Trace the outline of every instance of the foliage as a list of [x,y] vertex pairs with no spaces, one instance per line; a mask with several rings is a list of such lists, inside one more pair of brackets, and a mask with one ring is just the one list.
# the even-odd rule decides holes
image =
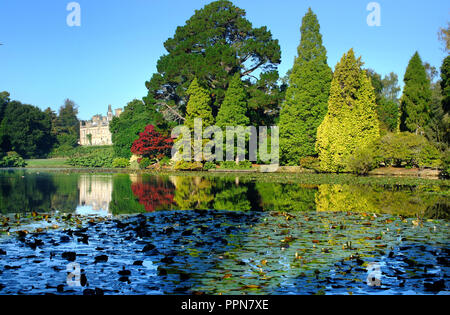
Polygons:
[[23,104],[17,101],[11,101],[6,97],[7,93],[3,93],[1,99],[3,114],[3,118],[0,124],[0,150],[5,153],[13,150],[25,158],[35,158],[46,157],[53,145],[54,140],[51,134],[51,122],[49,117],[37,107]]
[[95,149],[84,155],[75,156],[71,158],[67,161],[67,165],[68,164],[75,167],[90,168],[113,168],[114,154],[112,147],[107,147],[103,148],[99,148]]
[[14,152],[8,152],[0,161],[0,167],[14,167],[21,168],[26,167],[27,163],[25,161],[18,153]]
[[317,134],[317,129],[322,122],[327,112],[327,105],[332,77],[332,71],[327,62],[327,53],[325,48],[322,43],[322,36],[320,33],[320,27],[316,15],[309,9],[307,14],[303,18],[301,29],[301,40],[298,50],[298,56],[295,60],[294,64],[289,80],[289,86],[286,92],[286,99],[282,107],[280,118],[280,137],[281,159],[284,164],[294,165],[298,165],[300,158],[317,154],[315,147]]
[[[80,136],[80,125],[79,121],[77,117],[78,113],[78,107],[71,99],[66,99],[63,106],[60,107],[59,112],[57,117],[52,116],[52,133],[57,137],[57,146],[70,146],[74,147],[78,145],[78,141]],[[51,112],[47,112],[47,113],[51,115]]]
[[203,167],[203,170],[207,171],[216,169],[217,167],[216,163],[212,162],[206,162]]
[[154,125],[158,130],[163,131],[168,127],[163,121],[162,115],[156,111],[155,107],[150,105],[146,105],[140,100],[133,100],[132,102],[128,103],[120,117],[114,117],[110,125],[115,156],[129,159],[131,156],[131,149],[133,144],[139,137],[139,133],[143,131],[147,125]]
[[401,113],[400,130],[410,132],[423,134],[427,126],[430,122],[430,107],[431,97],[430,82],[428,78],[422,61],[418,53],[416,52],[411,59],[408,65],[404,78],[404,82],[405,84],[401,101]]
[[225,98],[217,116],[216,121],[216,125],[223,129],[228,126],[241,126],[245,127],[249,125],[250,121],[247,115],[248,106],[247,101],[247,96],[242,82],[239,74],[235,74],[230,83],[225,95]]
[[220,169],[235,170],[243,170],[252,169],[252,162],[248,161],[241,161],[237,164],[236,162],[232,161],[223,161],[225,162],[220,162]]
[[194,130],[194,120],[200,118],[202,119],[203,127],[205,128],[214,124],[214,120],[211,108],[211,100],[209,92],[205,89],[200,86],[197,79],[195,77],[187,91],[187,95],[189,96],[189,100],[187,105],[185,125],[192,131]]
[[173,144],[173,139],[165,136],[158,132],[153,125],[148,125],[143,132],[139,134],[139,138],[133,144],[131,150],[133,154],[142,156],[151,160],[155,160],[157,161],[164,157],[169,155]]
[[85,156],[100,151],[113,152],[113,147],[111,146],[83,146],[73,147],[65,145],[59,147],[54,149],[49,155],[49,157],[53,158],[57,158],[78,157]]
[[318,158],[314,157],[305,157],[300,159],[300,166],[306,169],[312,169],[310,170],[320,171],[320,161]]
[[349,157],[354,154],[357,148],[363,149],[375,141],[380,137],[379,124],[376,110],[376,106],[374,90],[368,77],[365,71],[361,70],[362,63],[360,58],[356,59],[352,48],[348,53],[344,55],[336,67],[331,87],[328,109],[328,112],[323,122],[318,129],[317,142],[317,149],[319,154],[321,169],[326,172],[344,172],[349,171],[347,163]]
[[115,158],[112,163],[112,167],[115,168],[126,168],[130,166],[130,163],[128,159],[124,158]]
[[450,178],[450,149],[447,149],[445,153],[443,154],[442,163],[442,174],[441,172],[442,177],[446,178]]
[[388,134],[381,139],[377,146],[375,155],[379,157],[382,163],[387,166],[426,167],[439,167],[441,163],[440,159],[441,155],[439,151],[423,136],[417,135],[405,132],[401,133]]
[[181,171],[199,171],[203,169],[203,167],[202,163],[198,162],[188,162],[183,160],[177,162],[174,167],[174,170]]
[[[238,72],[251,87],[255,84],[255,73],[274,73],[276,78],[270,77],[271,84],[277,81],[276,68],[281,61],[281,53],[278,41],[273,39],[271,33],[266,27],[254,28],[246,18],[246,11],[235,6],[230,1],[220,0],[207,4],[204,8],[197,10],[184,26],[178,27],[173,37],[169,39],[163,44],[168,53],[162,56],[157,63],[157,72],[146,85],[149,92],[145,100],[146,104],[155,104],[167,120],[182,122],[186,113],[187,95],[186,91],[193,80],[197,77],[199,84],[211,91],[213,110],[215,116],[223,100],[230,80]],[[253,89],[255,97],[260,98],[257,92]],[[262,81],[268,78],[260,76]],[[267,101],[260,105],[265,106]]]
[[166,156],[167,157],[163,157],[160,162],[160,165],[163,166],[170,166],[172,162],[170,158]]
[[146,169],[153,164],[152,160],[146,157],[145,157],[141,159],[140,158],[139,164],[139,168],[142,170]]
[[358,148],[355,151],[353,155],[349,157],[348,164],[349,171],[355,174],[360,175],[367,175],[369,172],[378,167],[379,163],[377,159],[377,155],[374,150],[374,146],[370,146],[362,149]]

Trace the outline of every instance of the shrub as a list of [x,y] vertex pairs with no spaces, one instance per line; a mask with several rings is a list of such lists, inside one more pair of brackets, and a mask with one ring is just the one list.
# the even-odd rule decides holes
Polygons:
[[440,153],[425,137],[406,132],[400,133],[390,133],[383,137],[376,146],[377,146],[378,154],[386,166],[423,167],[438,167],[440,163]]
[[317,170],[315,171],[320,171],[320,161],[318,158],[314,157],[307,157],[300,159],[300,166],[306,169]]
[[91,152],[83,155],[76,155],[68,160],[68,164],[75,167],[92,168],[112,168],[113,164],[114,156],[112,147],[107,147],[101,148],[92,148],[86,151]]
[[171,164],[171,159],[168,157],[163,157],[160,162],[160,165],[163,166],[170,166]]
[[23,158],[17,153],[12,151],[13,152],[8,152],[6,156],[4,156],[0,162],[0,167],[16,167],[21,168],[26,166],[27,164]]
[[189,162],[182,160],[183,161],[178,161],[175,166],[174,169],[180,171],[200,171],[204,168],[203,167],[202,163],[198,162]]
[[449,178],[450,176],[450,149],[447,149],[445,153],[443,154],[442,163],[442,169],[441,176],[445,178]]
[[117,158],[113,160],[112,166],[115,168],[126,168],[130,166],[130,163],[128,159],[124,158]]
[[208,171],[214,169],[218,168],[217,167],[216,163],[212,162],[206,162],[203,167],[203,170]]
[[139,168],[142,169],[146,169],[151,165],[153,164],[151,160],[148,158],[142,158],[139,162]]
[[374,150],[375,146],[371,146],[363,149],[357,149],[352,156],[348,158],[347,164],[349,171],[355,174],[360,175],[366,175],[372,170],[378,167],[379,161],[377,157],[377,152]]
[[160,160],[165,156],[169,155],[173,144],[173,139],[165,136],[161,134],[157,131],[153,125],[150,125],[145,128],[145,131],[139,134],[139,138],[133,144],[131,150],[132,153],[138,155],[149,158],[153,160]]

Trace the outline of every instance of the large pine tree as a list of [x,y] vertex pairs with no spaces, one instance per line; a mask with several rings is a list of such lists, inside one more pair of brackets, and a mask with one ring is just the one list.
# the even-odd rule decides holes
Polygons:
[[224,101],[219,111],[216,121],[217,126],[223,128],[227,126],[242,126],[246,127],[251,123],[247,115],[248,106],[247,103],[247,97],[240,75],[236,74],[231,81],[229,87],[226,92]]
[[430,106],[432,93],[431,92],[430,82],[427,76],[425,68],[417,51],[411,59],[407,68],[404,78],[404,82],[405,84],[401,101],[401,113],[400,130],[418,134],[423,133],[427,125],[430,121]]
[[298,50],[298,56],[295,60],[290,79],[289,86],[286,92],[286,100],[282,108],[280,119],[280,140],[282,159],[282,163],[294,165],[299,163],[301,157],[312,156],[317,153],[315,148],[317,129],[322,122],[327,112],[327,105],[332,77],[332,71],[327,62],[327,53],[325,48],[322,43],[322,36],[320,33],[320,26],[316,15],[309,9],[302,22],[301,31],[301,40]]
[[348,171],[347,165],[349,157],[354,153],[356,149],[363,149],[380,137],[380,130],[379,123],[376,111],[376,99],[373,86],[366,72],[361,69],[363,64],[360,58],[356,59],[352,48],[348,53],[344,55],[336,67],[331,87],[328,105],[328,112],[323,122],[318,129],[317,140],[317,149],[319,153],[320,164],[323,171],[332,172],[343,172]]

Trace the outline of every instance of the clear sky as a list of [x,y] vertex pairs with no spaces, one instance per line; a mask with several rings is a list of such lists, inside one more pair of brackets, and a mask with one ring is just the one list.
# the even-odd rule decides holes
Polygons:
[[[211,1],[195,0],[77,0],[81,8],[81,27],[69,27],[66,22],[67,14],[66,7],[70,0],[0,0],[0,59],[0,91],[9,91],[12,99],[44,108],[51,107],[56,111],[66,98],[72,99],[79,105],[80,119],[88,119],[96,113],[106,114],[108,104],[112,104],[113,108],[123,107],[134,98],[141,98],[147,94],[145,83],[156,70],[156,62],[165,51],[163,44],[166,39],[173,36],[177,26],[183,25],[195,11]],[[401,80],[409,60],[417,49],[423,59],[439,69],[445,54],[437,37],[438,28],[448,25],[450,10],[450,2],[446,0],[377,0],[381,7],[381,27],[369,27],[366,19],[370,13],[366,8],[370,0],[233,0],[234,4],[246,10],[248,19],[257,27],[265,25],[271,30],[274,38],[279,39],[282,52],[282,63],[279,68],[281,76],[292,66],[300,38],[300,27],[302,18],[309,6],[317,14],[328,53],[329,64],[333,69],[343,54],[353,47],[357,55],[361,55],[365,65],[384,75],[392,71],[398,74]]]

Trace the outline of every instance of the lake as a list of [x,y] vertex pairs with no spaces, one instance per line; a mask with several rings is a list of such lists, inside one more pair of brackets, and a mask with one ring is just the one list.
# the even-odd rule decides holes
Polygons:
[[0,179],[0,294],[407,294],[447,294],[449,289],[449,199],[448,181],[439,181],[386,178],[360,178],[342,175],[243,175],[181,174],[149,175],[26,170],[1,170]]

